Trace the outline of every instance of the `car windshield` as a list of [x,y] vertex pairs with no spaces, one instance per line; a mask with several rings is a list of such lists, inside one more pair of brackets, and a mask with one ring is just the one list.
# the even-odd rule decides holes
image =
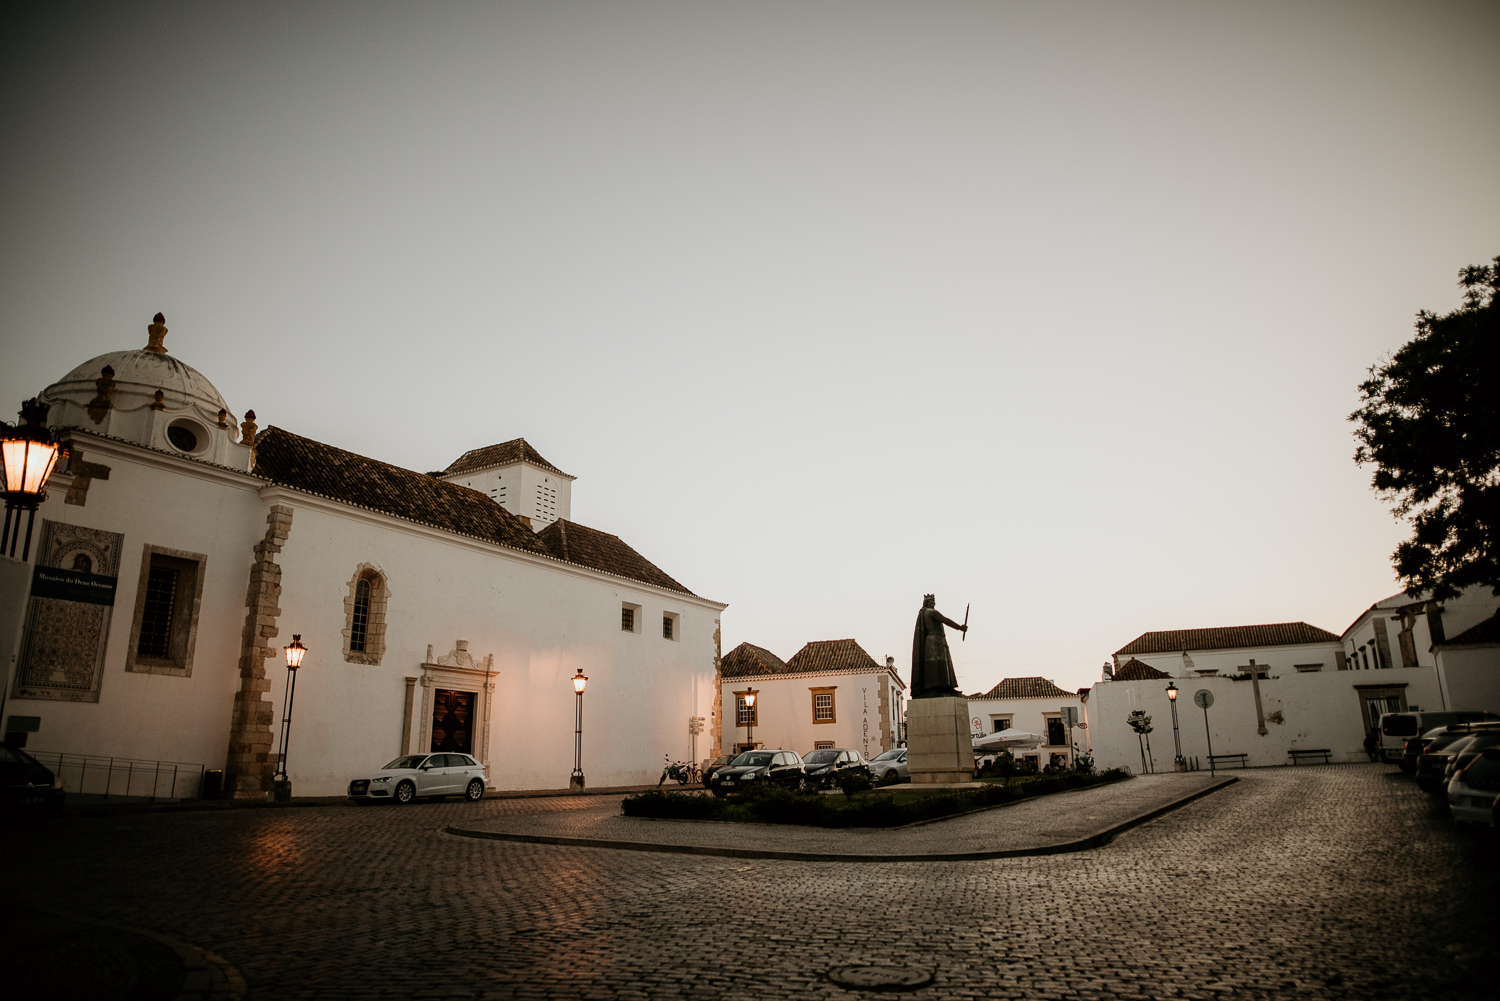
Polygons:
[[23,765],[39,765],[36,760],[19,749],[0,745],[0,763]]
[[411,769],[417,769],[428,756],[426,755],[408,755],[399,757],[383,766],[383,770]]
[[773,756],[771,752],[756,752],[743,752],[730,763],[734,766],[768,766]]
[[896,759],[903,753],[903,749],[893,749],[882,753],[875,758],[874,761],[883,761]]
[[839,752],[835,750],[829,750],[825,749],[812,751],[803,758],[803,761],[808,764],[822,764],[833,762],[837,757]]

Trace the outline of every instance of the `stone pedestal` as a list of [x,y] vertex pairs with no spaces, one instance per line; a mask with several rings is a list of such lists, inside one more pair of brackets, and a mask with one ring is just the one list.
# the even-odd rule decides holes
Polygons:
[[291,784],[289,780],[283,780],[279,779],[272,782],[271,799],[275,802],[283,803],[288,802],[291,798]]
[[583,793],[585,790],[585,777],[580,774],[570,776],[569,787],[570,793]]
[[973,753],[967,700],[961,696],[912,699],[907,706],[908,769],[913,784],[969,782],[973,777]]

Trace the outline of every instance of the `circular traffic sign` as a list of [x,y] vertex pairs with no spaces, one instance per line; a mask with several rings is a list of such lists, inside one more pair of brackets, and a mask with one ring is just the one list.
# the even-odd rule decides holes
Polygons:
[[1194,703],[1199,707],[1205,710],[1213,705],[1214,701],[1214,696],[1212,692],[1206,689],[1202,689],[1197,691],[1193,697]]

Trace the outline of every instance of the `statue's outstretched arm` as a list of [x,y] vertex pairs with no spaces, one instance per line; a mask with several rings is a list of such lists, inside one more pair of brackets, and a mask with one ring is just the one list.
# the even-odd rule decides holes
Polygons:
[[966,633],[967,628],[966,626],[947,618],[947,617],[938,612],[938,618],[947,626],[961,631]]

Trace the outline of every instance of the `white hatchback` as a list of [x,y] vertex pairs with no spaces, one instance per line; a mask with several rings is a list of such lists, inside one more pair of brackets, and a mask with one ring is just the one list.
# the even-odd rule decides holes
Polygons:
[[485,767],[469,755],[454,753],[404,755],[388,763],[371,777],[352,780],[348,788],[348,797],[360,803],[387,802],[406,804],[419,797],[438,799],[448,795],[462,795],[471,802],[482,798],[487,782]]

